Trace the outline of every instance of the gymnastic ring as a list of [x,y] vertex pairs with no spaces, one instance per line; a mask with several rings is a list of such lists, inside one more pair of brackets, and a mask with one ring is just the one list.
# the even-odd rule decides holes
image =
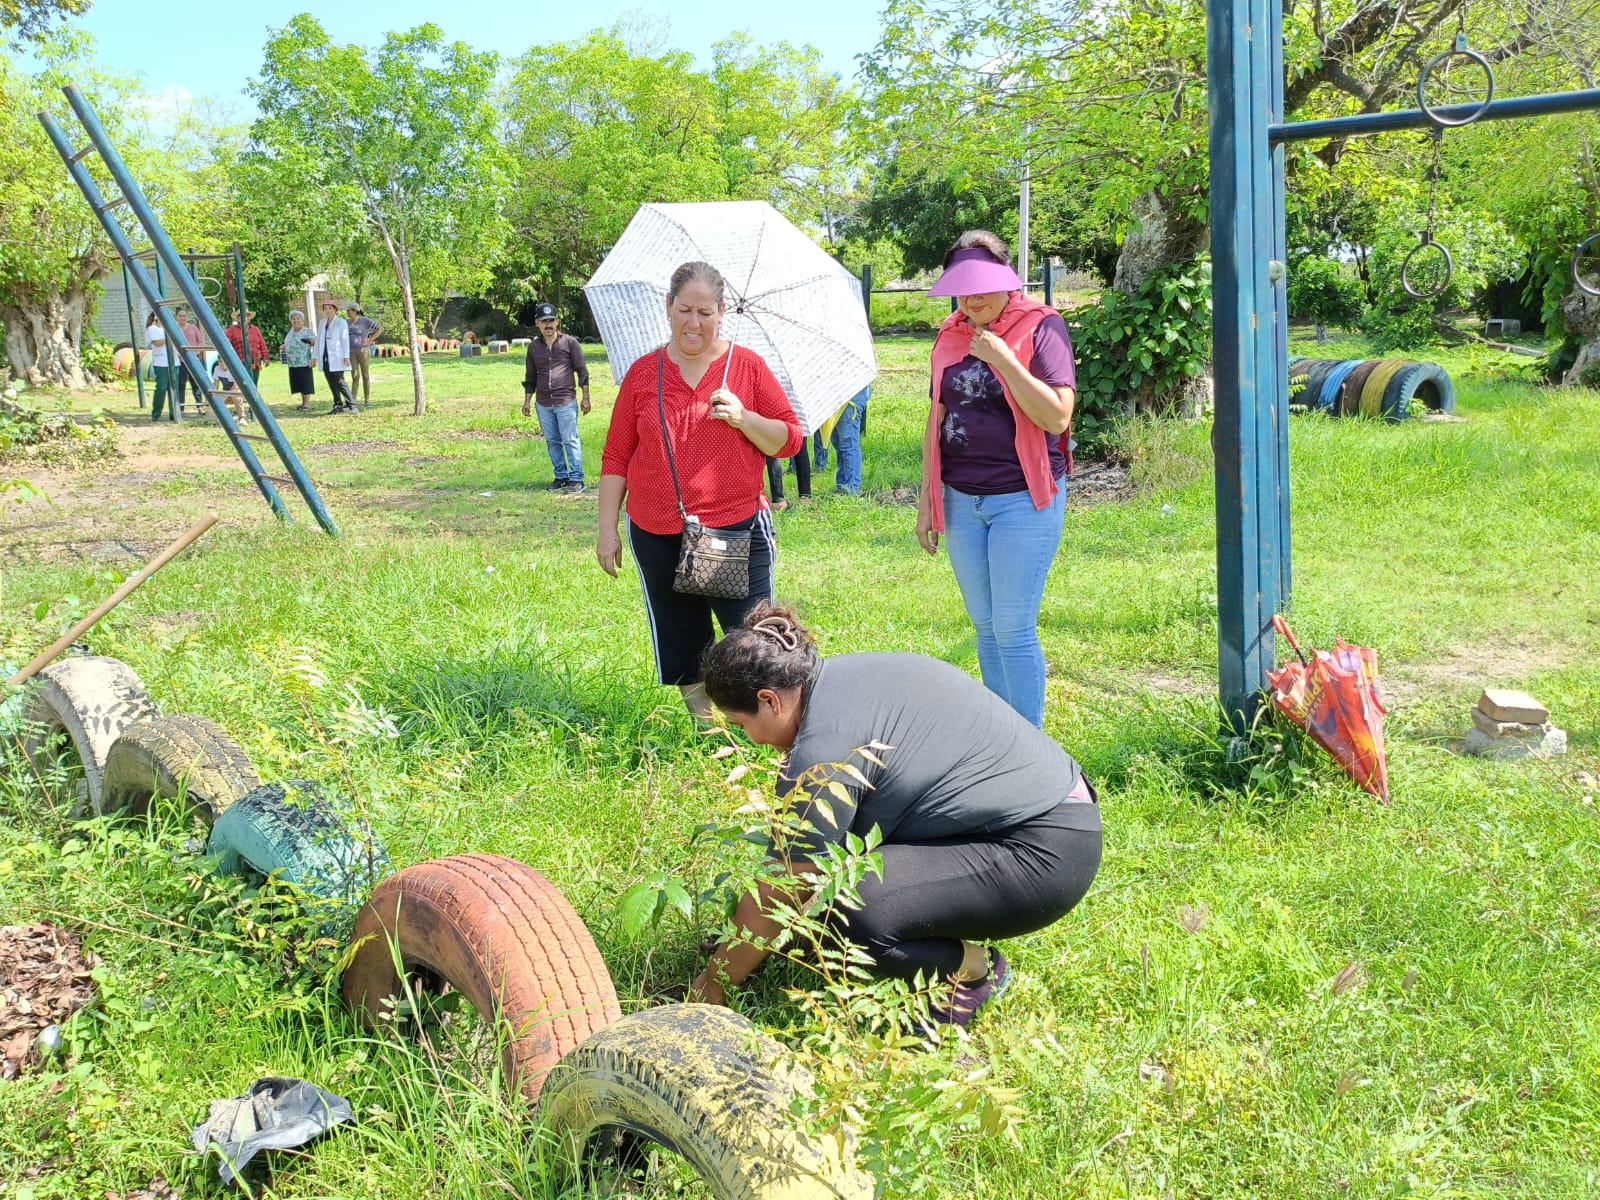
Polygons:
[[1600,296],[1600,288],[1586,282],[1580,270],[1580,262],[1585,253],[1591,249],[1600,246],[1600,232],[1591,235],[1578,245],[1574,252],[1571,268],[1574,284],[1580,291],[1592,296]]
[[[1473,123],[1483,115],[1493,101],[1495,94],[1495,77],[1492,66],[1482,54],[1468,47],[1465,35],[1458,35],[1453,49],[1440,54],[1425,65],[1420,73],[1416,91],[1419,108],[1436,127],[1443,128],[1461,127]],[[1450,119],[1442,115],[1440,110],[1430,107],[1425,98],[1425,89],[1428,78],[1437,68],[1454,57],[1464,57],[1478,64],[1485,72],[1487,83],[1487,93],[1483,100],[1465,116],[1459,119]]]
[[[1402,287],[1409,296],[1420,299],[1432,299],[1438,297],[1447,289],[1452,278],[1454,269],[1453,256],[1444,245],[1433,240],[1431,234],[1424,233],[1418,245],[1412,249],[1402,264],[1401,275]],[[1414,261],[1418,254],[1430,248],[1437,250],[1444,260],[1444,272],[1443,279],[1433,291],[1422,291],[1413,286],[1410,276]]]

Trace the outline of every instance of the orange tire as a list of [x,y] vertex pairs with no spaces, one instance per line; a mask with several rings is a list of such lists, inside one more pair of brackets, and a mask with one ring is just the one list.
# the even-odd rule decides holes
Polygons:
[[357,917],[354,933],[356,950],[340,984],[344,1001],[375,1029],[387,1001],[403,995],[391,940],[407,973],[436,989],[447,983],[463,994],[483,1018],[503,1026],[505,1076],[530,1102],[537,1099],[547,1074],[565,1054],[621,1016],[611,977],[586,926],[564,897],[541,874],[525,864],[498,855],[468,854],[420,863],[382,881]]

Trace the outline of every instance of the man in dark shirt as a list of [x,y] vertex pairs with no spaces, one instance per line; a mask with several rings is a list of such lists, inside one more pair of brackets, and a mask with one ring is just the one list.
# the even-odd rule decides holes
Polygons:
[[[536,397],[539,423],[546,441],[555,475],[548,489],[578,494],[585,490],[581,445],[578,432],[578,417],[591,411],[588,368],[578,339],[560,332],[558,314],[553,304],[539,303],[535,310],[535,323],[539,335],[528,345],[524,386],[524,416],[530,415]],[[577,402],[575,384],[582,392],[581,404]]]

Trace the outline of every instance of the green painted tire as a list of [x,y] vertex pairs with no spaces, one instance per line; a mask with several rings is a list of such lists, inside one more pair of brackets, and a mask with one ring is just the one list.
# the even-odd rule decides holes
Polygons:
[[384,849],[368,826],[350,816],[347,805],[325,795],[317,783],[299,780],[258,786],[228,806],[213,826],[207,852],[217,858],[217,870],[224,874],[242,874],[249,871],[268,877],[274,873],[317,897],[354,908],[364,903],[376,882],[392,872]]
[[573,1155],[581,1155],[597,1139],[636,1149],[640,1140],[656,1143],[686,1159],[718,1200],[870,1200],[874,1190],[871,1178],[856,1166],[848,1149],[850,1138],[814,1140],[791,1115],[795,1096],[812,1085],[808,1074],[786,1049],[743,1017],[719,1006],[690,1004],[659,1007],[622,1017],[562,1057],[546,1079],[540,1103],[544,1121]]
[[111,747],[105,760],[102,811],[144,813],[154,796],[181,797],[210,825],[233,803],[262,784],[257,771],[243,749],[216,723],[198,714],[175,714],[143,719],[126,727]]

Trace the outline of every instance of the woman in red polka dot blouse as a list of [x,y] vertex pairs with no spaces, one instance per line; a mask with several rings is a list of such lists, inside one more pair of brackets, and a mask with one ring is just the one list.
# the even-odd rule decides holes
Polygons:
[[[629,547],[641,577],[654,654],[661,683],[678,686],[691,713],[709,722],[713,712],[699,681],[701,656],[714,639],[713,614],[724,634],[738,627],[758,601],[771,598],[775,539],[761,480],[766,456],[791,457],[802,447],[804,435],[781,386],[759,354],[733,346],[719,335],[725,309],[725,280],[709,263],[693,262],[680,266],[672,275],[666,303],[671,335],[668,345],[636,360],[621,383],[603,452],[596,554],[601,568],[615,578],[623,556],[618,520],[626,498]],[[673,590],[683,528],[663,440],[657,397],[658,380],[685,509],[708,527],[751,530],[750,593],[743,599],[715,599]]]

